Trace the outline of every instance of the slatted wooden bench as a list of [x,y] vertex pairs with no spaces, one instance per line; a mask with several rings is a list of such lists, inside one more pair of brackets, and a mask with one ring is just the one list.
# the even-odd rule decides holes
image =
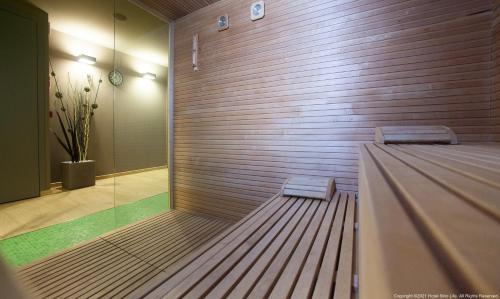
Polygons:
[[277,195],[271,199],[226,231],[214,239],[131,294],[131,298],[265,298],[352,298],[355,268],[354,261],[356,209],[355,194],[336,192],[330,201]]
[[393,298],[395,294],[499,294],[500,290],[500,144],[440,145],[395,145],[371,144],[362,146],[360,152],[359,196],[360,240],[359,254],[360,298]]

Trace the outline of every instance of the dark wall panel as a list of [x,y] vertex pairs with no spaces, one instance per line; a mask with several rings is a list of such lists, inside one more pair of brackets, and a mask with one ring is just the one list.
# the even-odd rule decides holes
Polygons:
[[[175,198],[176,208],[212,214],[233,219],[241,217],[278,191],[285,178],[296,174],[336,176],[339,189],[357,190],[358,144],[373,141],[374,127],[386,125],[422,125],[443,124],[452,127],[462,141],[486,141],[491,139],[490,121],[491,107],[491,44],[492,2],[481,0],[460,1],[452,0],[431,1],[427,0],[344,0],[340,1],[320,0],[267,0],[265,19],[253,22],[249,18],[250,0],[223,0],[183,17],[176,22],[175,45]],[[192,36],[198,32],[200,41],[199,72],[194,72],[191,65]],[[231,27],[220,33],[216,27],[216,16],[228,13]]]

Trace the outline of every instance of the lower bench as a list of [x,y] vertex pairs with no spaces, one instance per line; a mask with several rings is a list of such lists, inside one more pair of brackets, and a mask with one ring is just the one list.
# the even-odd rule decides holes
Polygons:
[[146,284],[129,295],[134,298],[179,298],[223,298],[261,298],[265,297],[276,298],[351,298],[353,291],[353,275],[355,267],[353,260],[355,241],[354,235],[356,202],[354,193],[344,193],[336,192],[331,201],[282,196],[275,196],[239,222],[182,260],[168,268]]

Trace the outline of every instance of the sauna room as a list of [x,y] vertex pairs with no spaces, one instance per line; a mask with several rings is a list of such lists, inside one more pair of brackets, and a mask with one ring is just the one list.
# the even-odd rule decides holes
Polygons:
[[0,0],[0,99],[0,298],[250,298],[409,299],[500,298],[500,0]]

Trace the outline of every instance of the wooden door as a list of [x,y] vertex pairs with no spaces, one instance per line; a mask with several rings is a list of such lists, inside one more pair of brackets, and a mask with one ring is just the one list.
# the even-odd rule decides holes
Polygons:
[[0,64],[1,68],[0,77],[0,203],[39,196],[40,190],[45,178],[42,177],[44,172],[42,160],[45,160],[43,128],[45,121],[46,114],[44,110],[47,86],[43,86],[47,81],[48,73],[45,63],[47,52],[44,46],[46,39],[40,37],[41,27],[46,27],[43,31],[47,32],[47,19],[45,13],[45,23],[39,19],[42,14],[33,7],[23,4],[19,5],[0,1]]

